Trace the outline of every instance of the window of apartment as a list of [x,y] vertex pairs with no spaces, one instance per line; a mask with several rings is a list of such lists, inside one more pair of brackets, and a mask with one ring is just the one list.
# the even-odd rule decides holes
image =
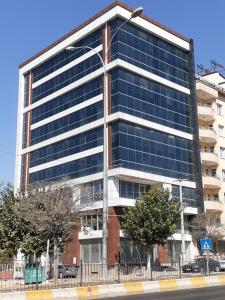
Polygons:
[[221,158],[225,159],[225,148],[221,147],[220,150],[220,152]]
[[216,175],[216,169],[206,169],[204,170],[203,171],[203,176],[210,176],[215,177]]
[[218,115],[222,115],[222,105],[217,103],[217,113]]
[[102,260],[102,246],[101,239],[91,239],[87,240],[82,240],[81,243],[81,256],[84,264],[85,263],[100,263]]
[[219,126],[219,135],[220,137],[224,137],[224,126],[220,125]]
[[81,225],[82,231],[88,232],[92,230],[102,230],[102,223],[103,225],[102,219],[102,215],[85,215],[87,216],[83,216],[81,220]]

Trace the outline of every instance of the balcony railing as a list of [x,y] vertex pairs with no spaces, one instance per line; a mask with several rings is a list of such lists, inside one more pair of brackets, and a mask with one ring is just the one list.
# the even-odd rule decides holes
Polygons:
[[205,130],[212,130],[213,131],[214,130],[212,126],[199,126],[200,129]]
[[198,106],[203,107],[208,107],[212,108],[213,107],[209,104],[205,103],[206,104],[202,103],[198,103]]
[[217,175],[217,174],[209,172],[202,172],[202,176],[205,177],[209,177],[207,176],[220,179]]
[[214,149],[208,148],[203,148],[199,150],[202,152],[207,153],[211,153],[217,155],[214,151]]
[[219,198],[217,197],[210,196],[208,197],[204,197],[204,201],[208,201],[219,202]]

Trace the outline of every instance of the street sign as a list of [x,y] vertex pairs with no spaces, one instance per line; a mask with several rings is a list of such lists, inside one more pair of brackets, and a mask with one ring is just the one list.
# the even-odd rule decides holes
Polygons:
[[200,239],[201,251],[202,252],[206,252],[212,250],[212,240],[210,238],[206,238],[204,239]]

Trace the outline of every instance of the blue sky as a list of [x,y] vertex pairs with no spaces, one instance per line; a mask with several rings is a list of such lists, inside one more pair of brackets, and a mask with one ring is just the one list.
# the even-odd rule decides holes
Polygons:
[[[38,1],[24,0],[2,0],[0,8],[0,37],[1,41],[0,46],[0,101],[1,105],[0,112],[0,181],[9,181],[13,182],[14,176],[14,165],[16,134],[17,102],[18,81],[18,65],[25,60],[55,40],[81,23],[112,2],[108,0],[42,0]],[[208,65],[211,59],[215,59],[225,65],[225,20],[224,16],[225,6],[225,1],[221,0],[208,1],[204,0],[190,0],[186,1],[176,0],[159,0],[155,1],[151,0],[126,0],[125,2],[132,7],[143,6],[145,14],[184,35],[193,38],[195,43],[195,59],[196,63],[202,63]]]

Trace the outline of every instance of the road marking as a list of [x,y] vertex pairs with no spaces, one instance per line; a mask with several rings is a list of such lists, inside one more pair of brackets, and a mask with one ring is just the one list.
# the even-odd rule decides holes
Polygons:
[[219,275],[218,277],[219,283],[224,284],[225,284],[225,275]]
[[127,292],[128,295],[135,294],[142,294],[144,293],[144,289],[141,282],[136,282],[132,283],[124,283],[124,287]]
[[171,279],[167,280],[161,280],[159,281],[160,285],[160,290],[163,291],[169,291],[176,290],[178,289],[178,285],[177,284],[176,279]]
[[207,284],[206,281],[204,277],[193,277],[195,278],[191,278],[192,286],[195,287],[202,287],[200,286],[204,287],[208,285]]
[[89,286],[87,287],[80,287],[76,288],[77,296],[78,294],[78,299],[91,299],[95,298],[99,296],[99,291],[97,286]]
[[41,290],[39,291],[30,291],[26,292],[26,296],[27,300],[51,300],[53,299],[53,295],[51,290]]

